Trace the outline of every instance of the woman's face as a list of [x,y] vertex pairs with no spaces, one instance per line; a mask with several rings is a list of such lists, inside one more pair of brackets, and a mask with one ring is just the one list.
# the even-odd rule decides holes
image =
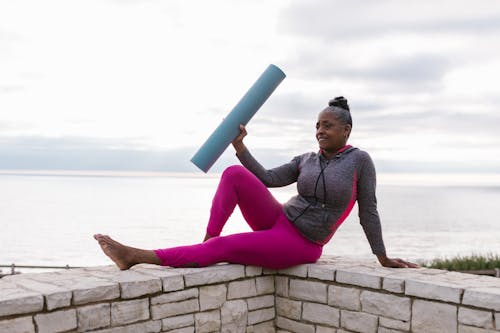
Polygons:
[[316,124],[316,138],[319,144],[319,148],[328,153],[336,153],[340,149],[346,145],[347,140],[350,130],[350,125],[345,125],[340,122],[334,112],[326,110],[323,111],[318,114],[318,120]]

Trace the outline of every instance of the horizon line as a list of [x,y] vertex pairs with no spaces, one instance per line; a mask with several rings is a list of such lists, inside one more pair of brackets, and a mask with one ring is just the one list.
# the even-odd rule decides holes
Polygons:
[[[377,172],[378,183],[385,185],[401,185],[444,186],[484,186],[493,187],[500,186],[500,172],[445,172],[441,171],[433,172]],[[36,176],[69,177],[117,177],[142,178],[219,178],[222,173],[217,171],[205,173],[201,171],[184,171],[180,172],[162,171],[113,170],[87,170],[83,169],[79,170],[53,169],[0,169],[0,176]]]

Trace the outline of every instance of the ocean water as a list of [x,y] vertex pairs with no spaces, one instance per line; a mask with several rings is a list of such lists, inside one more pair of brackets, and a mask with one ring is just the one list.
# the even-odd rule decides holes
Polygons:
[[[212,197],[218,183],[219,175],[189,174],[147,174],[72,172],[5,172],[0,172],[0,265],[55,265],[86,266],[110,264],[92,237],[93,233],[105,233],[128,245],[150,249],[197,243],[203,239]],[[389,255],[415,261],[459,255],[500,253],[500,220],[498,210],[500,203],[500,175],[388,175],[380,174],[377,193],[385,243]],[[323,254],[356,257],[373,257],[360,225],[356,206],[351,214],[324,249]],[[249,230],[237,208],[227,224],[223,234]],[[295,194],[295,185],[271,190],[282,203]]]

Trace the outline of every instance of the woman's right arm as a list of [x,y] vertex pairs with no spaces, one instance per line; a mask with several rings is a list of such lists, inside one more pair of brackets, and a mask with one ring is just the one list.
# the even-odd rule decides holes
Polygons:
[[236,154],[241,163],[268,187],[279,187],[288,185],[296,182],[299,174],[298,170],[299,158],[295,158],[290,162],[279,167],[267,170],[252,156],[243,142],[243,138],[248,134],[244,126],[240,124],[240,134],[231,142],[236,152]]

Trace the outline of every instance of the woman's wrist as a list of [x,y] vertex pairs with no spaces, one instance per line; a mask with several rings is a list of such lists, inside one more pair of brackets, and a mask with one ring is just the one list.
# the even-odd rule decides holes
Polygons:
[[235,150],[237,155],[239,155],[246,150],[246,146],[241,142],[242,143],[234,144],[233,145],[233,146]]
[[387,262],[388,258],[386,254],[379,254],[381,255],[376,255],[378,260],[380,264],[382,264],[386,262]]

